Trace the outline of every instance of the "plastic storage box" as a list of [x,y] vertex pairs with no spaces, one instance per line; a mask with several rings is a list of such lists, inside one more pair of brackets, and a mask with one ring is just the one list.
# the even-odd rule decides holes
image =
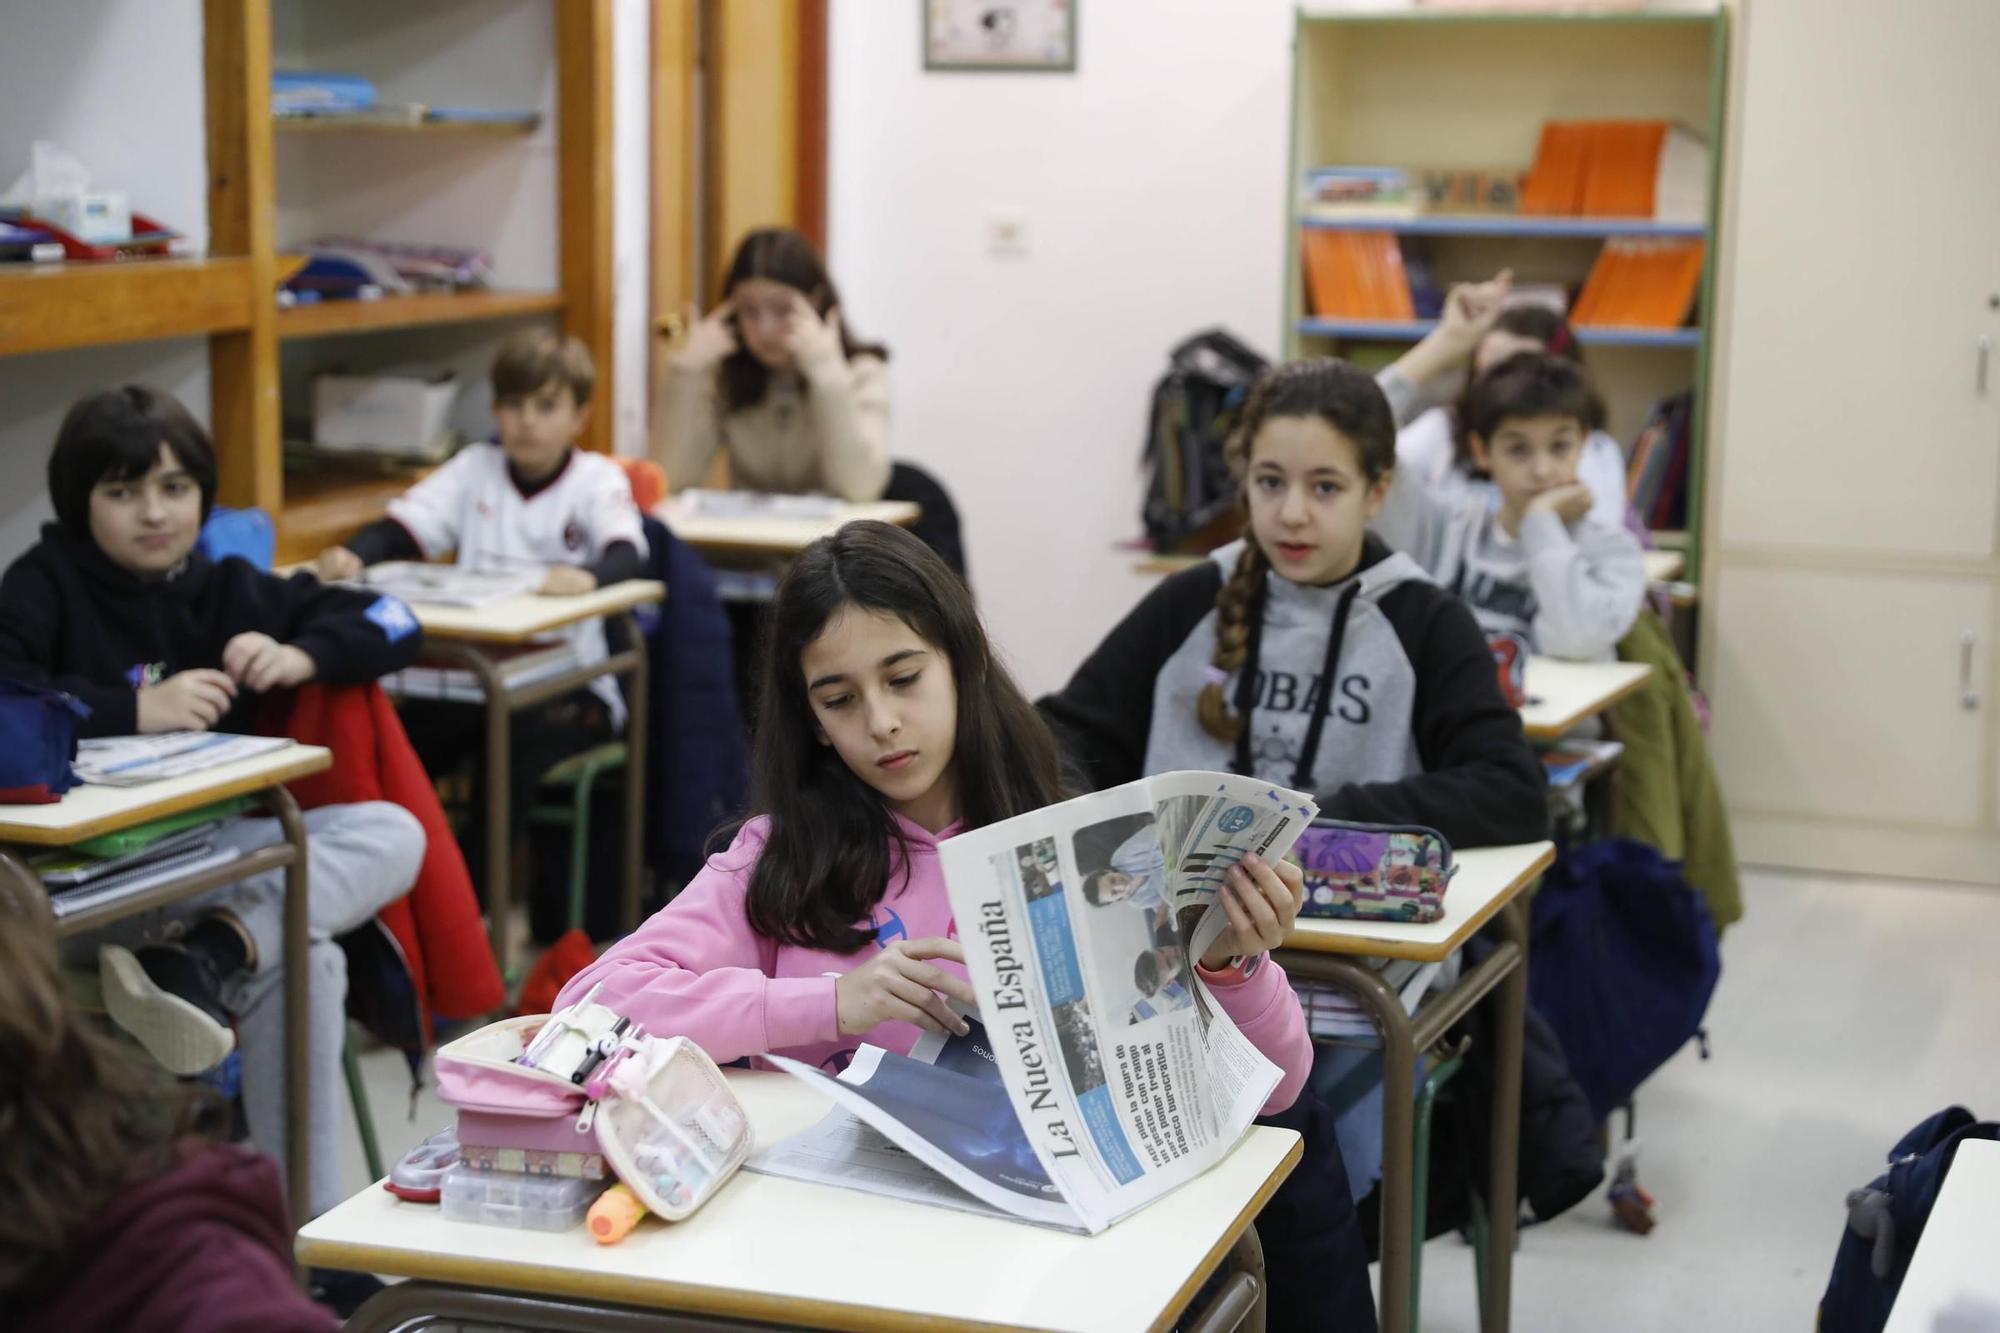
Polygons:
[[456,1220],[521,1229],[561,1231],[582,1226],[589,1207],[609,1182],[478,1169],[460,1163],[445,1174],[440,1198],[444,1216]]

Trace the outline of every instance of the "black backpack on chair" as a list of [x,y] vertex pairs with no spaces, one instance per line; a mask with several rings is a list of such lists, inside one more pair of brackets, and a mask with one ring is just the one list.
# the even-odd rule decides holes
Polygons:
[[1224,458],[1224,448],[1252,381],[1269,365],[1268,360],[1219,327],[1191,336],[1172,349],[1169,368],[1154,390],[1142,456],[1147,482],[1142,514],[1147,535],[1155,551],[1174,552],[1231,514],[1239,490]]

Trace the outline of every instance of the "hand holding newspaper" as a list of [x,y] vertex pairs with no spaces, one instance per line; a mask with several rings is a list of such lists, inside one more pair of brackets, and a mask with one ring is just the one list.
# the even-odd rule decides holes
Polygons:
[[824,1091],[840,1108],[819,1124],[752,1157],[749,1167],[1094,1233],[1186,1182],[1221,1158],[1246,1129],[1282,1076],[1218,1007],[1194,965],[1229,927],[1216,899],[1228,870],[1249,854],[1278,861],[1318,812],[1309,796],[1237,775],[1187,772],[1156,776],[951,838],[939,850],[979,1009],[979,1022],[966,1038],[929,1034],[907,1057],[864,1045],[840,1078],[777,1056],[771,1062]]

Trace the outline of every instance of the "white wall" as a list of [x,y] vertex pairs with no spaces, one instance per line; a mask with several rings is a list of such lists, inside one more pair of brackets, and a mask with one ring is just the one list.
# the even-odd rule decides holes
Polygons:
[[[966,525],[972,579],[993,634],[1031,692],[1055,689],[1149,585],[1113,544],[1140,534],[1138,460],[1151,388],[1174,342],[1217,323],[1273,355],[1280,328],[1293,5],[1290,0],[1099,0],[1079,6],[1078,71],[1069,75],[924,73],[916,5],[840,0],[830,6],[829,259],[854,327],[892,348],[893,452],[935,471],[954,495]],[[986,229],[996,215],[1025,221],[1028,253],[1016,259],[989,256]]]
[[[100,183],[126,190],[135,209],[174,225],[205,245],[207,228],[200,0],[65,0],[63,4],[37,5],[31,18],[9,12],[5,38],[0,40],[0,190],[27,168],[32,141],[50,139],[92,166]],[[50,516],[43,482],[48,451],[62,414],[73,399],[106,383],[151,382],[182,397],[199,418],[207,419],[208,379],[205,342],[178,341],[118,348],[0,359],[0,564],[33,542],[38,526]],[[33,29],[34,41],[20,40],[23,24]]]

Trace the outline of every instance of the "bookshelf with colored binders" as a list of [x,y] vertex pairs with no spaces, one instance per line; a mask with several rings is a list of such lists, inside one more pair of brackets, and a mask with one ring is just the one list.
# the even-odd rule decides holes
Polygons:
[[[1297,15],[1283,346],[1289,356],[1335,354],[1369,366],[1384,365],[1431,328],[1439,296],[1451,285],[1512,267],[1518,284],[1561,293],[1609,412],[1608,430],[1630,451],[1645,435],[1662,403],[1692,391],[1694,406],[1677,438],[1683,456],[1673,471],[1672,538],[1699,579],[1713,245],[1724,133],[1728,16],[1721,5],[1671,8],[1483,11],[1439,8],[1303,11]],[[1423,183],[1464,178],[1500,205],[1493,211],[1407,208],[1394,183],[1381,190],[1382,206],[1347,210],[1308,207],[1307,174],[1345,164],[1403,169],[1419,202]],[[1407,314],[1375,293],[1359,303],[1329,278],[1327,237],[1337,235],[1404,275],[1412,286]],[[1658,191],[1659,217],[1643,167],[1671,140],[1671,152],[1704,142],[1708,161],[1692,195]]]

